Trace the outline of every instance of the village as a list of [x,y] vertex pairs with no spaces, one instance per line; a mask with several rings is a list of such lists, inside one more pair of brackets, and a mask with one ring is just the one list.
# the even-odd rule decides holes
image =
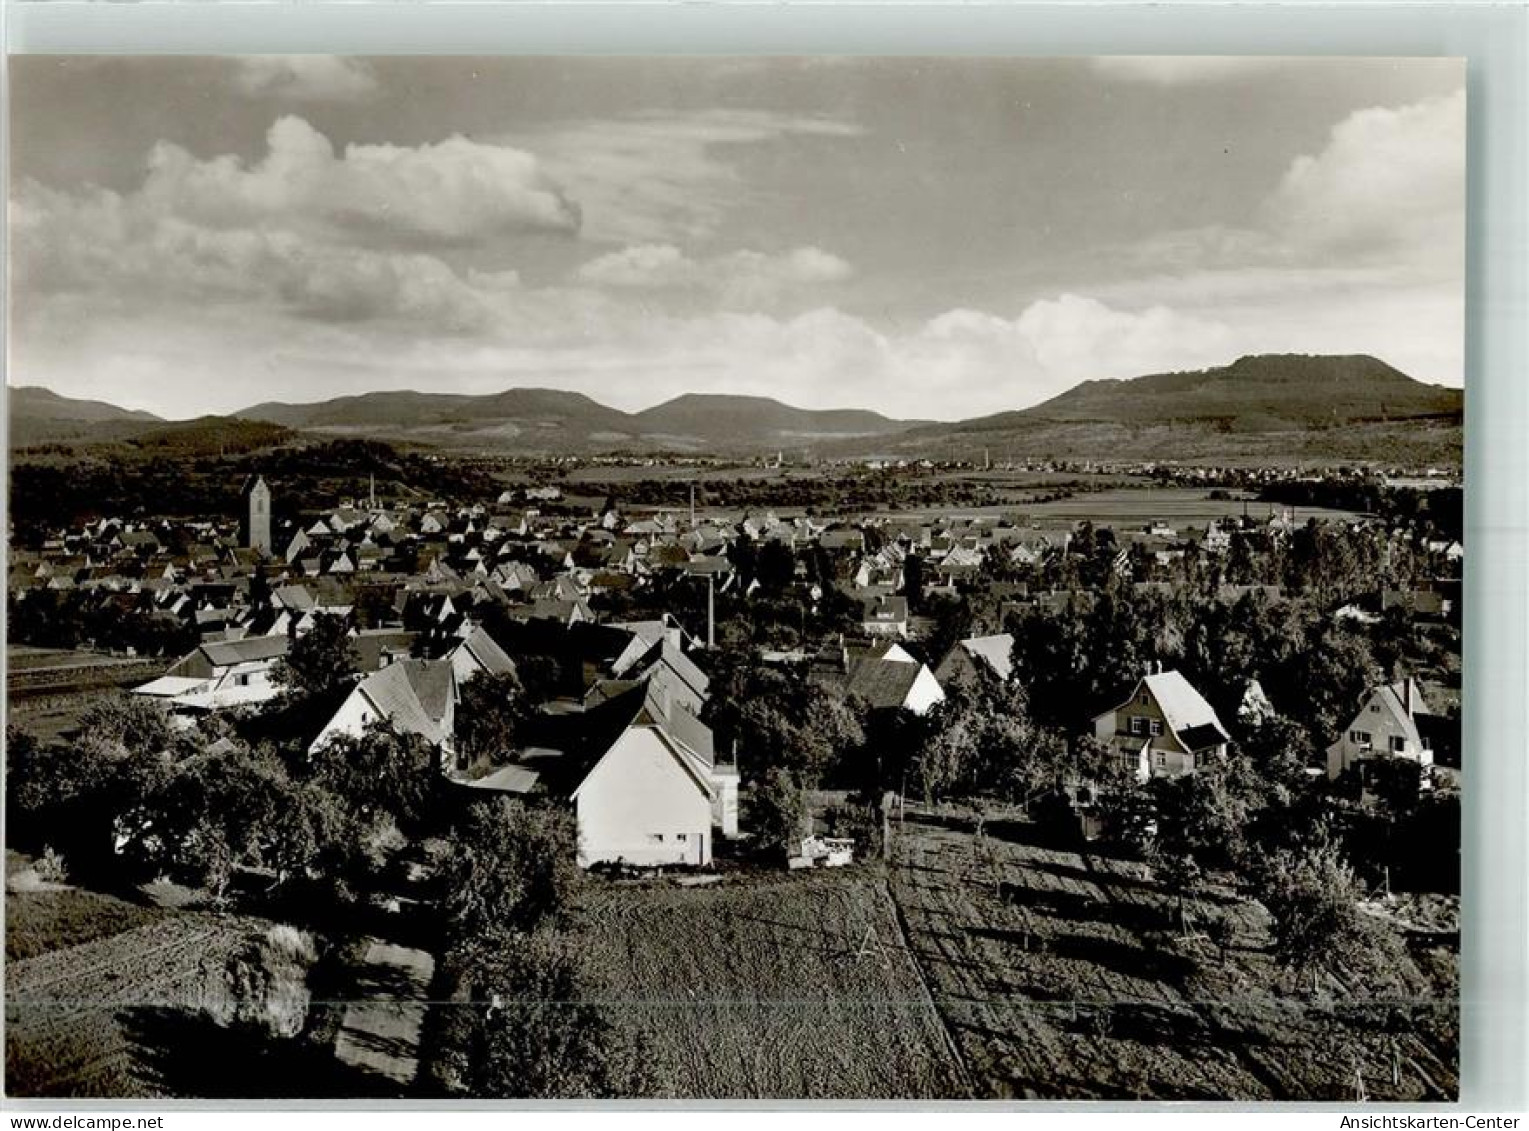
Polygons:
[[[402,978],[418,999],[490,1000],[563,978],[620,979],[559,952],[537,962],[487,953],[561,924],[575,946],[603,900],[813,900],[882,875],[901,925],[861,911],[844,946],[857,965],[889,962],[882,949],[900,932],[899,973],[922,984],[947,1065],[920,1084],[930,1095],[1023,1093],[1015,1068],[969,1038],[914,936],[927,877],[904,871],[942,838],[962,857],[951,888],[992,889],[1025,953],[1046,949],[1036,909],[1011,908],[1014,887],[1050,868],[1003,854],[1065,851],[1154,877],[1165,893],[1157,947],[1217,943],[1223,963],[1237,933],[1270,932],[1259,961],[1322,994],[1326,977],[1434,978],[1458,881],[1459,705],[1459,532],[1430,520],[1423,491],[1385,515],[1245,503],[1209,520],[1036,521],[983,508],[968,517],[697,505],[623,504],[618,491],[592,502],[553,482],[523,483],[488,499],[416,499],[370,479],[340,505],[309,512],[257,472],[244,482],[237,516],[104,518],[11,548],[8,866],[34,901],[67,881],[133,899],[163,889],[197,911],[294,921],[317,938],[283,958],[308,996],[331,955]],[[319,1088],[335,1061],[389,1094],[625,1094],[633,1047],[653,1038],[651,1013],[454,1023],[423,1006],[319,1020],[300,1008],[262,1036],[319,1043],[323,1054],[298,1077]],[[571,1085],[510,1073],[486,1045],[546,1040],[539,1026],[574,1027],[590,1058]],[[673,1062],[654,1094],[797,1094],[777,1080],[702,1084]],[[1345,1069],[1291,1086],[1347,1095],[1354,1075]],[[1236,902],[1264,892],[1260,926],[1240,926]],[[368,1024],[380,1024],[397,1051],[367,1052]],[[1124,1088],[1182,1094],[1147,1077]],[[847,1074],[848,1095],[876,1087]],[[1395,956],[1428,947],[1422,966]]]

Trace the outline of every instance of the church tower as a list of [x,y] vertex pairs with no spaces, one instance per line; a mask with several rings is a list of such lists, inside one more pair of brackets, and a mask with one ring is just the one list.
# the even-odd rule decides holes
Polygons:
[[241,541],[244,546],[268,555],[272,552],[271,531],[271,492],[263,477],[256,475],[247,479],[242,492],[245,510],[241,518]]

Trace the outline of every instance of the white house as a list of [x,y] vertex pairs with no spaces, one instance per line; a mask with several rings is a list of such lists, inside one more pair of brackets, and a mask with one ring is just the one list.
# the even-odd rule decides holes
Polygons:
[[1154,776],[1176,776],[1192,772],[1208,760],[1225,756],[1230,739],[1214,710],[1180,672],[1170,671],[1143,676],[1125,701],[1093,718],[1094,737],[1108,745],[1133,768],[1140,782]]
[[872,709],[906,709],[917,715],[925,715],[946,697],[940,683],[928,666],[917,660],[899,645],[893,644],[866,655],[850,658],[844,686],[849,693],[863,697]]
[[481,626],[473,626],[467,636],[453,648],[447,657],[451,664],[458,685],[466,683],[472,676],[480,673],[497,674],[513,674],[517,672],[514,662]]
[[1342,736],[1327,748],[1327,777],[1334,780],[1352,766],[1376,755],[1387,755],[1410,759],[1426,767],[1434,763],[1431,739],[1419,731],[1418,718],[1433,714],[1415,680],[1410,677],[1394,683],[1370,689]]
[[618,861],[643,866],[682,864],[709,865],[712,852],[713,803],[716,793],[706,765],[656,723],[625,728],[573,792],[579,835],[579,865]]
[[360,737],[371,723],[384,721],[398,732],[419,735],[442,752],[443,760],[449,757],[454,747],[454,726],[458,687],[452,661],[404,659],[388,664],[359,682],[309,747],[310,755],[340,736]]
[[709,865],[716,837],[738,836],[738,776],[736,766],[716,763],[712,734],[692,710],[691,701],[665,680],[673,670],[659,665],[640,683],[617,681],[603,686],[614,695],[588,702],[581,709],[552,713],[539,719],[546,731],[511,764],[463,786],[474,789],[567,800],[574,808],[579,834],[578,863],[583,867],[618,861],[636,866]]
[[203,712],[262,703],[276,697],[280,690],[270,677],[275,663],[287,654],[289,640],[285,635],[253,637],[239,640],[206,643],[178,661],[163,676],[133,689],[132,693],[165,702],[173,711],[183,713]]

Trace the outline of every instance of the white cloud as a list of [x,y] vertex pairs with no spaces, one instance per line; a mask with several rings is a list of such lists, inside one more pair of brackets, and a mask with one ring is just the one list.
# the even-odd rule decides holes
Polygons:
[[1359,110],[1335,126],[1323,151],[1295,159],[1265,207],[1266,223],[1288,241],[1324,253],[1366,257],[1403,257],[1410,261],[1433,260],[1442,255],[1458,272],[1464,237],[1466,102],[1464,89],[1454,94],[1397,108],[1379,107]]
[[299,101],[361,101],[378,91],[378,83],[370,67],[361,60],[333,55],[240,56],[234,59],[233,85],[249,96],[267,96]]
[[[429,272],[393,273],[394,262],[333,263],[298,275],[303,291],[288,297],[306,307],[323,309],[324,320],[295,320],[279,309],[220,306],[123,312],[63,296],[58,306],[34,315],[50,332],[19,335],[14,371],[76,395],[120,393],[125,375],[137,374],[135,403],[175,415],[213,399],[224,412],[264,398],[311,400],[374,388],[414,388],[486,392],[522,384],[577,389],[620,408],[639,409],[684,392],[756,393],[809,407],[859,406],[906,418],[954,418],[1025,407],[1088,378],[1224,363],[1232,336],[1226,327],[1160,307],[1131,311],[1072,294],[1041,300],[1009,318],[971,310],[952,311],[894,332],[829,306],[784,319],[757,313],[668,314],[645,305],[639,293],[626,301],[575,290],[536,290],[510,284],[491,294],[484,281],[462,281],[483,304],[466,307],[487,320],[468,333],[453,333],[433,306],[456,292],[449,280],[416,291],[407,288]],[[362,325],[340,320],[367,303],[400,312],[384,321]],[[207,373],[223,374],[224,388],[209,387]]]
[[646,245],[629,247],[584,263],[576,273],[578,280],[594,285],[614,288],[698,290],[712,295],[724,306],[731,309],[770,304],[788,292],[847,280],[854,274],[849,262],[813,246],[776,254],[742,250],[703,259],[690,258],[673,245]]
[[703,238],[718,232],[731,210],[749,199],[751,190],[728,151],[793,138],[850,138],[860,135],[860,128],[841,121],[746,110],[712,110],[684,114],[635,116],[623,119],[582,122],[516,142],[532,146],[555,176],[582,205],[584,234],[590,239],[623,244],[665,243]]
[[459,136],[417,147],[352,144],[337,156],[331,141],[301,118],[287,115],[274,123],[267,134],[268,153],[257,163],[247,165],[231,155],[202,160],[180,147],[163,141],[151,153],[147,179],[135,198],[147,210],[214,226],[272,224],[296,230],[345,228],[371,234],[462,242],[527,231],[576,232],[579,223],[578,210],[549,178],[534,155],[511,147],[483,144]]

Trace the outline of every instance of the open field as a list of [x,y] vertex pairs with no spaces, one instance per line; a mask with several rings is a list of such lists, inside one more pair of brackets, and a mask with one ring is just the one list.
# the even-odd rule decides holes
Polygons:
[[[1174,487],[1124,488],[1077,493],[1074,497],[1048,502],[1028,502],[1021,496],[1012,502],[993,506],[965,507],[961,506],[909,507],[878,513],[908,520],[931,521],[938,519],[1007,518],[1045,528],[1064,529],[1084,520],[1119,529],[1137,528],[1158,519],[1181,527],[1187,525],[1203,526],[1212,519],[1239,517],[1245,512],[1258,520],[1276,512],[1268,503],[1210,499],[1207,489]],[[1354,512],[1313,507],[1297,509],[1292,517],[1301,524],[1313,516],[1322,521],[1350,521],[1358,517]]]
[[11,644],[6,651],[6,689],[8,721],[23,728],[45,742],[55,740],[76,729],[80,717],[98,696],[142,684],[166,671],[171,660],[123,657],[82,650],[47,649]]
[[659,1096],[689,1098],[934,1098],[965,1095],[966,1089],[940,1020],[901,938],[894,910],[879,872],[858,868],[852,872],[800,875],[705,888],[596,888],[581,901],[580,934],[594,984],[600,987],[610,1020],[644,1039]]
[[910,818],[899,840],[892,886],[913,949],[980,1096],[1007,1098],[1300,1099],[1353,1101],[1361,1079],[1367,1099],[1404,1102],[1453,1099],[1457,1091],[1459,1038],[1457,961],[1453,936],[1412,936],[1407,958],[1383,980],[1344,977],[1317,996],[1293,990],[1268,953],[1268,916],[1260,904],[1224,888],[1209,888],[1197,901],[1229,917],[1234,927],[1225,960],[1206,939],[1186,939],[1175,917],[1175,902],[1135,863],[1025,844],[1029,825],[991,825],[982,846],[966,828]]
[[166,1031],[165,1019],[190,1018],[226,957],[265,923],[259,920],[199,913],[162,914],[145,923],[110,935],[7,963],[5,975],[6,1091],[19,1096],[146,1097],[187,1093],[164,1085],[162,1065],[180,1055],[175,1048],[156,1048],[154,1034]]
[[73,888],[59,890],[7,892],[5,910],[5,954],[7,962],[18,962],[150,924],[164,916],[159,909],[138,905],[110,896]]

